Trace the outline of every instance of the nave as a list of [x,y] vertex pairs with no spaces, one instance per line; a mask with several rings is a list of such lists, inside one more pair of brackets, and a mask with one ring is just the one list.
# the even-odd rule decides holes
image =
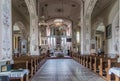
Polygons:
[[31,81],[106,81],[103,79],[102,78],[91,71],[78,63],[75,61],[71,59],[51,59],[47,60],[45,64],[41,67],[32,79]]
[[[120,81],[120,0],[0,0],[0,81],[41,81],[82,81],[101,81],[105,80],[110,81]],[[64,59],[69,57],[73,59]]]

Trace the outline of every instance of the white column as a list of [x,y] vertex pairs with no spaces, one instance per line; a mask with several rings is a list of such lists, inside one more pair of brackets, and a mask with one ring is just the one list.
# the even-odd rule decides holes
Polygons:
[[81,7],[81,24],[80,22],[81,28],[81,54],[85,54],[85,43],[84,45],[85,41],[85,34],[84,21],[84,8],[82,4]]
[[90,54],[90,50],[91,40],[91,18],[86,18],[85,22],[86,21],[85,25],[86,23],[85,28],[86,35],[85,33],[86,37],[84,38],[86,38],[85,43],[85,47],[86,51],[85,49],[85,54]]
[[[90,54],[90,49],[91,41],[90,43],[91,37],[91,21],[89,17],[84,16],[82,9],[81,12],[81,54]],[[83,15],[82,16],[82,14],[83,14]]]
[[12,60],[12,19],[11,10],[12,12],[11,6],[11,2],[13,1],[9,0],[0,0],[0,61],[3,61]]
[[[119,9],[118,7],[119,11],[119,37],[120,35],[120,0],[118,0],[119,2]],[[120,48],[119,51],[119,57],[118,62],[120,62]],[[119,49],[120,47],[120,36],[119,38]]]
[[39,45],[38,40],[38,17],[36,16],[31,15],[30,20],[30,55],[39,55],[39,51],[38,46],[39,46],[38,43]]

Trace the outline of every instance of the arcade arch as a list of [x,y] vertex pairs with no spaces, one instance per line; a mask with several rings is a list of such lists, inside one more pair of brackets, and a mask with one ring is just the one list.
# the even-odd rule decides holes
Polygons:
[[27,33],[25,32],[27,32],[25,27],[23,23],[20,21],[19,21],[15,22],[15,24],[13,26],[13,51],[14,55],[20,56],[22,54],[26,54],[28,49],[27,46]]

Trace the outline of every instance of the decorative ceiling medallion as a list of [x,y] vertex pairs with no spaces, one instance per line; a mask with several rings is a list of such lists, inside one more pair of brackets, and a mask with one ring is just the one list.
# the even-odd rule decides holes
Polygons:
[[72,4],[72,7],[76,7],[76,5],[74,4]]
[[58,8],[54,10],[59,13],[63,12],[63,9],[62,8]]

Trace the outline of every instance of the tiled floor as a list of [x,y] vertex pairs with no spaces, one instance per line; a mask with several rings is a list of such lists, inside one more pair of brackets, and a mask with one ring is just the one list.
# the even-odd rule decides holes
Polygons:
[[50,59],[52,60],[48,60],[41,68],[32,79],[31,81],[106,81],[100,77],[92,72],[88,69],[84,67],[78,63],[71,59]]

